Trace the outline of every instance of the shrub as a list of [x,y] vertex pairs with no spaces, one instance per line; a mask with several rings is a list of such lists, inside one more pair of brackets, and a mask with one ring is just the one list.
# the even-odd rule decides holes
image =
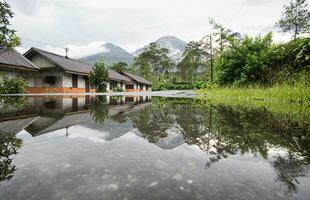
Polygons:
[[2,81],[0,81],[0,94],[20,94],[25,93],[27,85],[27,82],[22,78],[14,76],[10,76],[2,75]]
[[123,88],[122,88],[118,86],[116,87],[115,87],[111,90],[114,92],[124,92]]

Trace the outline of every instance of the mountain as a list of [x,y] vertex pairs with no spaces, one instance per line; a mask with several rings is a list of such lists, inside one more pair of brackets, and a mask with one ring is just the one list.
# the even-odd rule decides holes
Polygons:
[[[165,36],[155,41],[155,42],[159,44],[162,48],[166,48],[169,49],[169,57],[173,59],[174,61],[178,61],[184,52],[186,47],[187,43],[178,38],[174,36]],[[150,45],[147,45],[140,49],[139,49],[132,54],[135,57],[142,53],[144,49],[148,47]]]
[[124,62],[128,64],[131,64],[133,61],[134,56],[132,55],[128,52],[120,47],[115,45],[111,43],[107,43],[103,45],[103,46],[105,50],[102,52],[82,58],[81,57],[81,61],[83,61],[87,63],[92,64],[99,60],[103,59],[108,65],[112,65],[114,63],[120,62]]

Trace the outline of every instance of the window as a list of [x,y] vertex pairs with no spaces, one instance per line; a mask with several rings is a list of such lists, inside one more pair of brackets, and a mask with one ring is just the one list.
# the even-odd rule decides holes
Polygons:
[[141,91],[142,89],[143,91],[143,84],[141,84],[139,86]]
[[132,84],[126,84],[125,87],[127,89],[134,89],[134,85]]
[[76,74],[72,74],[72,88],[78,88],[78,75]]
[[56,83],[56,77],[54,76],[47,76],[44,78],[44,82],[51,85],[55,85]]
[[111,81],[110,84],[110,90],[114,89],[113,88],[117,87],[117,82],[115,81]]

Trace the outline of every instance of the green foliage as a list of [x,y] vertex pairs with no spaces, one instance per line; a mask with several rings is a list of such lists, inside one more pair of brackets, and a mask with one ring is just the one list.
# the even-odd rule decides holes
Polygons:
[[0,81],[0,94],[20,94],[25,93],[25,90],[27,86],[27,82],[22,78],[14,76],[10,76],[2,75],[0,78],[3,81]]
[[1,22],[0,31],[0,47],[6,47],[11,49],[14,47],[18,46],[20,43],[20,38],[16,36],[15,31],[16,33],[16,31],[10,28],[10,24],[9,20],[13,17],[13,13],[8,3],[5,2],[7,1],[0,1],[0,24]]
[[104,123],[108,117],[109,113],[109,110],[107,102],[106,96],[97,96],[94,101],[90,103],[89,109],[90,111],[90,115],[91,115],[93,120],[98,124],[104,124]]
[[127,71],[128,69],[128,64],[123,62],[117,62],[119,63],[115,63],[109,68],[120,73],[123,72]]
[[106,82],[108,82],[109,74],[108,69],[103,61],[95,63],[95,64],[90,75],[90,82],[96,86],[96,92],[106,92]]
[[134,59],[134,65],[133,63],[136,72],[140,75],[148,79],[152,79],[152,74],[156,75],[155,76],[165,72],[166,70],[170,69],[173,64],[171,60],[168,55],[169,51],[169,50],[165,48],[161,48],[157,43],[150,43],[149,47],[144,50],[139,56]]
[[9,180],[14,176],[14,172],[15,172],[17,168],[16,167],[13,163],[12,156],[16,155],[18,152],[16,151],[21,148],[22,144],[22,140],[14,135],[10,134],[1,134],[1,130],[0,132],[0,182]]
[[1,108],[2,110],[0,112],[3,111],[19,110],[23,109],[27,104],[28,103],[28,99],[24,96],[0,96],[0,102]]
[[116,86],[118,87],[115,87],[111,90],[114,92],[124,92],[124,89],[122,87]]
[[204,63],[206,55],[206,52],[203,50],[202,45],[200,42],[196,42],[192,41],[187,44],[187,45],[186,49],[183,55],[183,59],[181,61],[177,66],[181,74],[181,76],[183,80],[189,82],[187,83],[192,83],[194,78],[197,74],[200,69],[201,71],[204,66]]
[[154,85],[153,86],[152,90],[154,91],[167,90],[184,90],[199,89],[206,88],[207,84],[205,82],[201,81],[197,82],[191,83],[182,82],[170,83],[164,82],[158,83]]
[[242,85],[258,83],[263,84],[267,83],[266,76],[267,78],[268,69],[271,64],[271,60],[272,34],[270,33],[263,37],[259,36],[252,38],[247,36],[240,42],[235,42],[228,50],[224,51],[221,57],[219,69],[218,80],[221,85],[229,84]]
[[309,33],[310,31],[310,13],[307,9],[308,5],[305,0],[295,0],[291,1],[289,6],[284,7],[285,11],[283,12],[283,16],[276,25],[279,26],[283,32],[289,32],[294,34],[294,36],[295,40],[297,36],[303,33]]

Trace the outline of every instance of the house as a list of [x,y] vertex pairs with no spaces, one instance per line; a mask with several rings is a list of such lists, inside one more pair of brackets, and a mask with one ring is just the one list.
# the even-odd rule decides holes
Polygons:
[[128,85],[126,86],[126,90],[129,91],[151,91],[152,85],[153,84],[149,81],[139,76],[131,74],[126,72],[122,72],[123,75],[128,77],[132,82],[134,84]]
[[[27,81],[29,86],[26,90],[29,93],[76,93],[95,92],[95,87],[91,84],[89,79],[92,66],[74,59],[52,53],[47,51],[32,47],[32,48],[25,53],[24,56],[14,50],[0,49],[0,73],[1,73],[23,77]],[[121,74],[113,70],[109,70],[109,80],[106,84],[108,93],[115,88],[121,88],[125,91],[135,91],[150,90],[151,83],[140,77],[130,74],[125,73]]]
[[[43,93],[47,92],[68,93],[72,93],[95,92],[94,87],[90,83],[89,78],[92,66],[74,59],[59,55],[35,48],[32,48],[23,55],[40,68],[39,72],[35,76],[36,78],[35,87],[31,88],[27,88],[29,93]],[[131,88],[138,88],[137,83],[144,84],[144,88],[149,89],[151,84],[151,83],[140,77],[132,75],[130,77],[126,74],[121,74],[113,70],[109,70],[109,82],[107,82],[107,92],[112,91],[115,87],[121,88],[125,91],[131,91]],[[133,76],[140,81],[139,82],[135,81],[132,77]]]
[[40,69],[22,55],[16,51],[5,48],[0,48],[0,74],[10,76],[18,76],[22,77],[26,80],[27,80],[30,87],[34,87],[34,76],[35,72],[39,70]]
[[74,93],[95,92],[94,88],[91,85],[89,79],[90,72],[93,68],[91,66],[73,59],[59,55],[35,48],[32,48],[23,55],[33,63],[41,69],[34,74],[34,86],[27,88],[27,93]]

